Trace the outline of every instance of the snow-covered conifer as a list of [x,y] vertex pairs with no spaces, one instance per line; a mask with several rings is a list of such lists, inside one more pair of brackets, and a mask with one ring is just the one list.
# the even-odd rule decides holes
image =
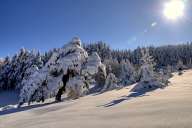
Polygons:
[[102,92],[111,90],[119,87],[117,83],[118,83],[118,79],[116,77],[113,73],[110,73],[110,75],[109,73],[105,82],[105,84],[101,91]]
[[140,81],[132,90],[132,91],[136,91],[151,90],[158,88],[163,88],[165,86],[163,75],[162,76],[160,75],[156,72],[155,73],[154,66],[155,64],[152,56],[149,55],[149,53],[148,49],[143,49],[142,54],[141,62],[142,64],[140,68]]
[[[24,85],[20,95],[20,104],[24,104],[22,103],[27,102],[29,103],[33,101],[44,101],[44,99],[51,97],[56,96],[56,100],[60,101],[61,100],[61,96],[65,90],[66,91],[69,92],[69,97],[77,98],[85,94],[89,87],[89,82],[87,79],[88,76],[93,76],[97,73],[98,73],[99,68],[105,70],[105,66],[102,64],[100,59],[97,54],[98,53],[94,53],[91,57],[88,57],[88,55],[86,51],[82,48],[80,39],[78,38],[73,38],[71,42],[65,45],[63,48],[55,50],[52,54],[52,55],[45,65],[40,69],[36,68],[38,69],[28,77],[28,82]],[[25,93],[28,92],[30,93]]]
[[121,78],[121,83],[124,85],[128,85],[134,83],[136,80],[135,76],[136,78],[136,73],[134,68],[130,62],[131,61],[127,60],[125,61],[121,61],[120,65],[121,63],[121,75],[120,80]]
[[95,52],[93,52],[88,58],[86,64],[85,62],[85,66],[83,66],[81,74],[84,76],[85,76],[86,80],[88,80],[89,83],[94,83],[92,82],[96,81],[96,86],[99,88],[103,86],[104,86],[106,77],[106,69],[104,64],[102,64],[101,59],[97,53]]
[[[21,92],[20,97],[20,103],[27,102],[35,101],[38,99],[44,99],[50,97],[55,96],[60,89],[66,85],[61,84],[64,82],[62,80],[64,76],[68,73],[69,69],[77,73],[78,75],[80,72],[81,66],[85,61],[87,57],[87,55],[86,51],[82,48],[81,49],[81,44],[80,39],[78,40],[77,38],[73,38],[71,42],[60,49],[56,50],[53,52],[51,57],[42,69],[41,69],[30,76],[31,78],[28,83],[25,84]],[[25,94],[25,90],[26,90],[32,93]],[[35,98],[28,98],[34,96],[35,94]],[[46,80],[46,84],[44,84],[45,82]],[[70,74],[66,75],[69,76]]]
[[10,78],[12,77],[10,77],[13,71],[11,67],[11,60],[9,56],[8,56],[4,59],[4,63],[1,67],[0,78],[0,90],[2,90],[12,88],[11,84],[10,86],[11,81]]
[[15,54],[12,58],[6,58],[3,66],[2,67],[1,73],[2,73],[0,80],[0,85],[3,86],[4,89],[16,89],[20,90],[22,87],[21,88],[21,83],[24,77],[25,77],[25,71],[33,65],[39,66],[37,67],[39,68],[43,66],[43,62],[41,61],[41,57],[40,53],[38,53],[26,50],[27,49],[22,48],[19,52],[20,53]]
[[106,69],[108,74],[111,73],[113,73],[116,77],[120,78],[121,76],[121,65],[118,61],[117,59],[108,59],[104,61],[105,66],[106,64]]

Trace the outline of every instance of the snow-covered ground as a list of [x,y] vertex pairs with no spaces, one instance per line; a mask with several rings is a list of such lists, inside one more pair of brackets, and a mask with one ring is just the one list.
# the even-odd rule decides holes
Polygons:
[[101,94],[95,94],[83,97],[79,99],[63,102],[58,103],[50,102],[53,100],[51,99],[42,104],[34,104],[18,109],[12,109],[0,112],[0,128],[100,128],[98,127],[105,128],[192,128],[192,70],[187,70],[183,75],[179,76],[175,73],[173,78],[171,78],[171,84],[166,88],[162,90],[160,89],[147,93],[132,93],[128,91],[135,85],[118,90],[115,90]]

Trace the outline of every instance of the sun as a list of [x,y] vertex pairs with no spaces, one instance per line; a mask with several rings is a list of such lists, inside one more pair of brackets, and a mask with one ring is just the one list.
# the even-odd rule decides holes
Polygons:
[[166,18],[172,20],[176,20],[182,17],[184,14],[185,5],[183,0],[170,0],[169,2],[165,3],[163,13]]

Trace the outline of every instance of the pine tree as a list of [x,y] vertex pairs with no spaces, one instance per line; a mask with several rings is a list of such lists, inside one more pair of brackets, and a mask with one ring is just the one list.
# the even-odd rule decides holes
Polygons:
[[142,63],[140,70],[140,80],[144,82],[147,82],[154,78],[154,69],[155,63],[153,57],[149,55],[149,49],[143,49],[142,52],[141,65]]
[[10,84],[11,83],[9,77],[10,79],[10,75],[13,71],[11,67],[11,60],[9,56],[8,56],[4,59],[4,63],[1,68],[0,77],[0,90],[6,90],[12,88]]
[[[29,69],[30,70],[25,73],[30,75],[24,79],[27,79],[23,81],[23,87],[21,91],[20,96],[19,106],[23,104],[24,102],[43,101],[47,98],[55,96],[57,101],[61,101],[61,96],[64,92],[68,92],[68,97],[75,98],[77,98],[86,94],[89,88],[89,80],[86,78],[89,76],[94,76],[98,73],[99,69],[103,70],[105,75],[105,67],[101,62],[101,60],[97,53],[94,53],[92,56],[88,57],[88,55],[86,51],[82,48],[80,39],[78,38],[73,38],[71,42],[67,44],[62,48],[61,49],[53,50],[52,56],[50,58],[44,66],[40,68],[40,69],[36,67]],[[24,81],[29,81],[27,82]]]
[[106,68],[107,74],[112,73],[118,78],[122,77],[121,76],[121,64],[116,60],[118,59],[108,59],[104,61],[104,63],[106,66]]
[[125,61],[121,61],[120,65],[121,63],[121,75],[120,80],[121,78],[121,83],[124,85],[129,85],[135,82],[136,82],[136,73],[134,68],[130,62],[131,61],[127,60]]
[[102,64],[100,56],[95,52],[93,52],[88,58],[86,64],[85,62],[85,66],[82,67],[81,75],[83,75],[85,79],[90,86],[94,86],[94,88],[91,88],[91,91],[97,91],[104,86],[106,77],[106,68],[104,64]]
[[114,74],[113,73],[109,73],[106,79],[105,84],[101,91],[102,92],[108,91],[119,87],[118,84],[118,80]]
[[155,64],[152,56],[149,55],[149,50],[147,49],[143,49],[142,51],[142,55],[141,62],[142,64],[140,68],[140,82],[131,90],[134,91],[148,91],[153,90],[158,88],[162,88],[166,86],[167,82],[167,79],[165,80],[164,74],[160,73],[160,74],[155,71],[154,68]]
[[4,66],[3,64],[1,70],[0,74],[1,72],[2,74],[0,80],[0,84],[3,89],[16,89],[20,90],[22,88],[21,83],[24,77],[25,77],[25,71],[33,65],[39,66],[37,67],[39,68],[43,66],[43,62],[41,61],[41,57],[40,53],[37,53],[33,51],[29,51],[23,48],[21,49],[20,49],[19,53],[15,54],[12,58],[7,57],[5,60]]

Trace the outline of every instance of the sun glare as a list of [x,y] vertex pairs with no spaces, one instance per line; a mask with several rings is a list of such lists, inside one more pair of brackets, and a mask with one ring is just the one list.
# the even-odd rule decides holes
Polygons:
[[170,1],[166,3],[165,2],[163,13],[166,18],[172,20],[176,20],[180,18],[184,15],[184,7],[185,9],[184,1],[182,0],[172,0]]

